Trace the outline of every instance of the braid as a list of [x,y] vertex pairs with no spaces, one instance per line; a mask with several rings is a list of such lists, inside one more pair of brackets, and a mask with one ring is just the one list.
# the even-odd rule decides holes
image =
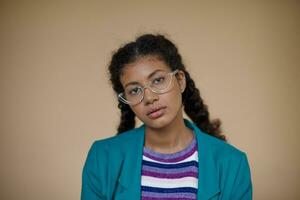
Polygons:
[[197,89],[193,80],[190,76],[188,72],[184,70],[186,78],[186,86],[185,90],[182,95],[183,95],[183,98],[184,110],[186,113],[191,119],[198,127],[200,129],[204,132],[220,139],[226,141],[226,137],[225,136],[220,134],[221,132],[220,128],[221,122],[219,119],[215,119],[211,123],[209,119],[209,114],[208,110],[207,105],[205,105],[202,98],[201,98],[199,90]]
[[117,135],[121,133],[131,129],[135,127],[135,114],[128,105],[125,104],[119,101],[118,107],[121,111],[121,115],[120,122],[118,129],[118,131]]

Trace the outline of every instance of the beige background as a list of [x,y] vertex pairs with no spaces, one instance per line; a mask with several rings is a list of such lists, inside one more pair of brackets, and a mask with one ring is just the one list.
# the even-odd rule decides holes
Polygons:
[[64,200],[80,199],[81,173],[88,149],[94,140],[114,135],[119,118],[116,100],[108,82],[107,67],[112,51],[124,43],[147,31],[165,33],[177,44],[187,67],[199,88],[213,118],[220,118],[223,123],[223,129],[230,143],[247,153],[252,172],[254,199],[263,200],[287,199],[292,200],[300,199],[299,113],[300,37],[300,1],[233,1],[206,2],[200,1],[114,1],[1,1],[0,6],[1,37],[0,82],[1,93],[0,104],[0,154],[1,158],[0,171],[0,199],[7,200],[51,200],[55,199]]

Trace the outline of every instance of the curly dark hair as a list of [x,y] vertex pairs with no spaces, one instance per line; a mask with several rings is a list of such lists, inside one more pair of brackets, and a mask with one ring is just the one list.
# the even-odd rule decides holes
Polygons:
[[[210,121],[208,109],[206,103],[205,105],[200,95],[200,91],[196,88],[195,83],[188,72],[186,70],[181,57],[175,44],[173,43],[162,34],[143,34],[136,38],[137,39],[122,46],[116,51],[113,52],[112,58],[109,64],[109,69],[110,81],[116,94],[123,92],[123,87],[120,81],[121,69],[127,64],[132,63],[142,56],[155,56],[164,61],[166,64],[172,71],[178,69],[184,71],[186,78],[186,87],[182,95],[182,99],[184,107],[184,110],[187,115],[197,126],[201,130],[206,133],[224,141],[227,141],[225,135],[222,135],[220,129],[221,121],[217,119]],[[135,128],[135,114],[131,109],[129,105],[125,104],[119,100],[118,107],[121,112],[121,116],[120,123],[118,127],[118,135],[125,131]]]

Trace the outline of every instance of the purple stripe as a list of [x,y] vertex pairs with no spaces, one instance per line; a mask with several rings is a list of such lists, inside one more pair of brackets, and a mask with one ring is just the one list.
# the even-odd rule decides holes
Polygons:
[[159,198],[153,197],[142,197],[142,200],[194,200],[194,198],[184,198],[179,197],[177,198],[178,197],[171,198],[173,197],[168,198],[168,197],[161,199],[163,198],[157,197]]
[[175,153],[167,154],[156,152],[144,146],[143,150],[148,154],[154,157],[156,157],[166,159],[171,159],[183,156],[184,155],[196,146],[197,142],[195,136],[194,137],[191,143],[184,149],[180,151]]
[[155,198],[167,198],[167,197],[171,198],[175,198],[175,197],[179,198],[183,198],[196,199],[197,198],[197,194],[191,193],[177,192],[179,193],[162,193],[150,192],[142,191],[142,197]]
[[149,171],[142,171],[142,175],[147,176],[155,177],[160,178],[165,178],[174,179],[186,177],[193,177],[198,178],[198,173],[193,172],[189,172],[188,170],[188,172],[176,173],[169,174],[153,172]]
[[147,171],[157,172],[166,173],[176,173],[186,171],[198,172],[198,168],[195,166],[191,166],[180,168],[175,168],[171,169],[161,168],[149,166],[143,165],[142,168],[143,172],[144,170]]
[[175,158],[163,158],[155,156],[152,155],[147,153],[148,152],[144,152],[144,156],[145,156],[154,160],[162,162],[177,162],[185,159],[193,154],[197,149],[197,145],[195,146],[190,150],[192,151],[190,151],[185,154]]

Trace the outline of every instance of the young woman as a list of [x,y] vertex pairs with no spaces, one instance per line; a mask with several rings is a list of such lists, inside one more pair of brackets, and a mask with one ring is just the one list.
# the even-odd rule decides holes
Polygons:
[[[113,88],[119,100],[118,108],[121,112],[121,119],[116,136],[94,142],[90,149],[83,170],[81,200],[107,200],[111,199],[122,200],[186,200],[197,199],[204,200],[208,199],[217,200],[247,200],[252,199],[252,186],[250,170],[246,153],[227,143],[225,136],[221,135],[220,120],[210,121],[207,107],[204,103],[196,86],[190,75],[186,70],[176,46],[163,35],[146,34],[139,36],[136,40],[121,47],[115,52],[109,65],[110,79]],[[135,128],[135,117],[139,118],[143,123],[140,127]],[[183,118],[183,109],[190,119]]]

